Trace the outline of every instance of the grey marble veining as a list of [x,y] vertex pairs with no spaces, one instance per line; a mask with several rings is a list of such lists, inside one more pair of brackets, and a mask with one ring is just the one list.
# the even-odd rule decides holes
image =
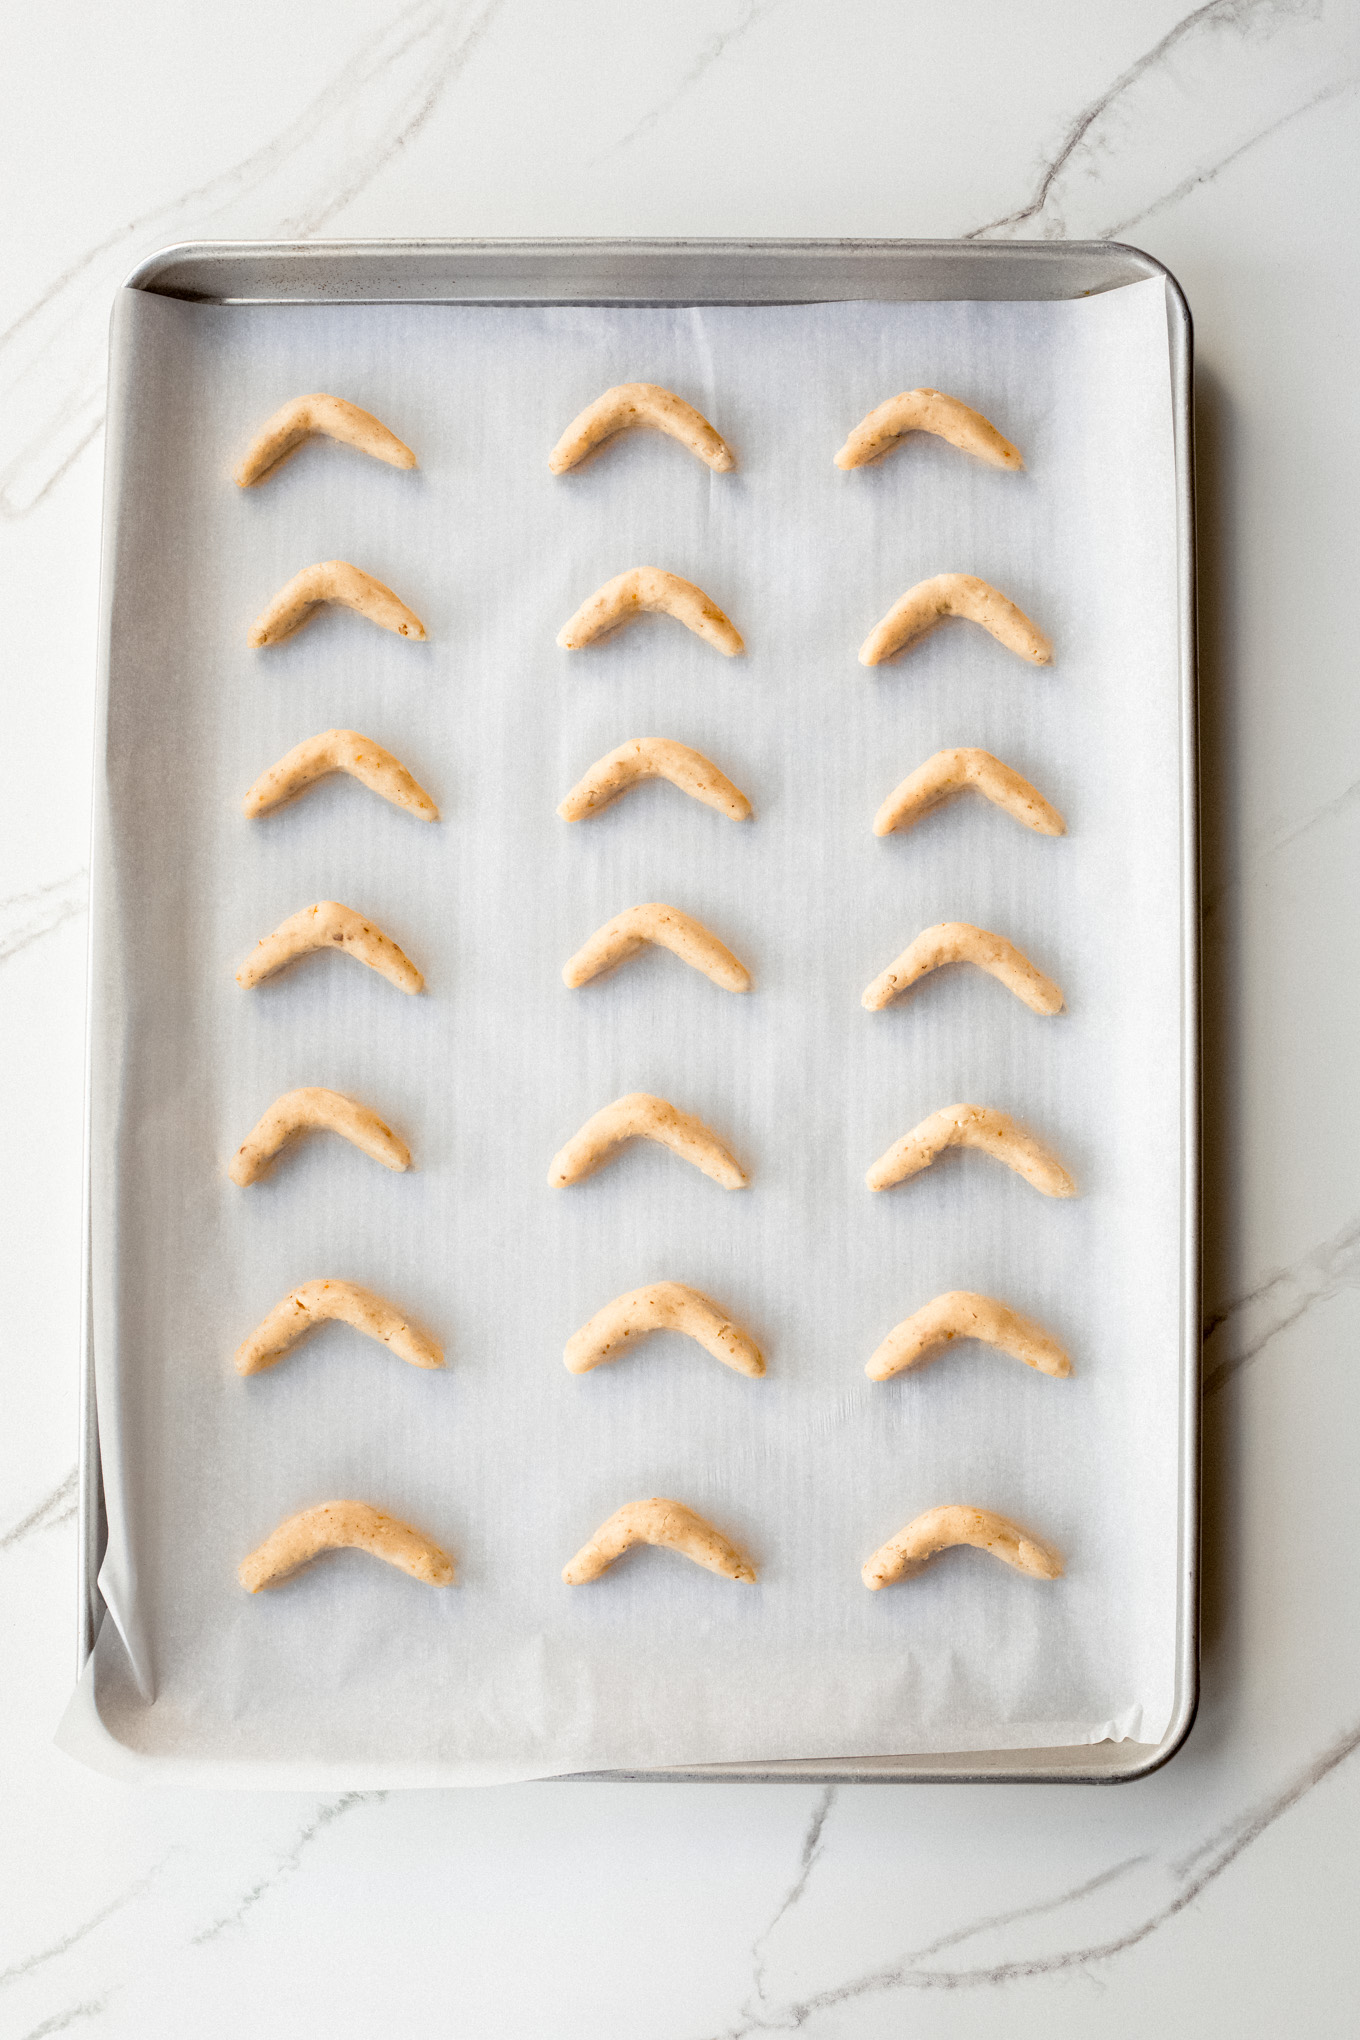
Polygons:
[[167,1858],[66,1933],[58,1940],[15,1962],[0,1972],[0,1991],[28,1977],[36,1971],[64,1957],[116,1914],[151,1891],[166,1865]]
[[802,1843],[797,1875],[777,1905],[768,1922],[752,1945],[751,1954],[754,1997],[763,2004],[766,1997],[766,1949],[771,1938],[786,1916],[801,1901],[822,1850],[823,1834],[841,1788],[827,1785],[820,1793],[815,1803]]
[[[1075,115],[1025,204],[969,232],[968,238],[993,237],[1119,239],[1163,207],[1187,196],[1251,148],[1314,107],[1354,90],[1360,79],[1360,47],[1354,16],[1345,6],[1300,5],[1297,0],[1209,0],[1183,17]],[[1186,120],[1187,102],[1200,96],[1200,119]]]
[[23,2040],[44,2040],[49,2036],[68,2030],[79,2022],[97,2017],[107,2009],[109,2001],[106,1996],[72,2005],[61,2012],[44,2019],[36,2026],[29,2028]]
[[[989,1989],[1110,1963],[1180,1915],[1251,1846],[1360,1748],[1360,1724],[1356,1724],[1264,1799],[1252,1805],[1209,1838],[1176,1857],[1144,1853],[1124,1858],[1067,1890],[1007,1912],[979,1917],[890,1961],[800,1998],[779,1998],[768,1991],[764,1948],[772,1930],[804,1893],[829,1808],[820,1803],[810,1823],[801,1876],[752,1950],[753,1991],[736,2021],[705,2040],[747,2040],[754,2033],[803,2029],[816,2015],[867,2000],[882,2000],[897,1993]],[[1105,1895],[1107,1925],[1093,1935],[1088,1920],[1079,1920],[1069,1943],[1043,1952],[1025,1952],[1022,1936],[1007,1935],[1012,1950],[995,1961],[928,1966],[934,1956],[1024,1923],[1079,1909],[1098,1893]]]
[[712,34],[671,89],[643,113],[591,161],[592,166],[609,161],[657,128],[699,83],[717,62],[746,34],[785,5],[785,0],[742,0],[730,23]]
[[88,898],[88,870],[80,869],[28,891],[0,900],[0,962],[26,948],[67,921],[86,913]]
[[59,1483],[37,1505],[10,1527],[0,1532],[0,1554],[18,1544],[31,1535],[58,1527],[74,1520],[77,1512],[77,1469],[73,1466]]
[[1206,938],[1218,939],[1218,911],[1236,888],[1258,880],[1277,856],[1313,831],[1335,822],[1350,822],[1360,814],[1360,780],[1353,780],[1338,793],[1313,810],[1249,842],[1241,866],[1218,878],[1204,888],[1203,909]]
[[1248,1292],[1213,1310],[1207,1320],[1204,1339],[1203,1384],[1206,1398],[1215,1395],[1243,1369],[1263,1355],[1280,1334],[1297,1324],[1316,1304],[1331,1300],[1344,1290],[1360,1288],[1360,1216],[1350,1218],[1332,1238],[1320,1244],[1291,1267],[1274,1272]]
[[326,1829],[359,1806],[379,1804],[387,1795],[380,1792],[355,1792],[342,1794],[321,1804],[314,1815],[301,1829],[293,1842],[229,1910],[193,1934],[192,1945],[202,1946],[227,1931],[242,1926],[253,1908],[259,1904],[281,1880],[300,1868],[306,1850]]

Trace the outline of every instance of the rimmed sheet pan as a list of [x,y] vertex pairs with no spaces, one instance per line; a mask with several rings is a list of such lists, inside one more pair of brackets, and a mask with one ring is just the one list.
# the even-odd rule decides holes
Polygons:
[[[1174,568],[1175,756],[1160,763],[1164,905],[1175,914],[1175,1011],[1167,1011],[1167,978],[1160,978],[1164,1095],[1175,1135],[1161,1157],[1174,1182],[1174,1225],[1161,1237],[1158,1276],[1175,1290],[1174,1388],[1155,1448],[1163,1457],[1162,1530],[1170,1540],[1172,1593],[1163,1625],[1168,1697],[1157,1735],[1038,1748],[924,1749],[911,1756],[741,1758],[738,1762],[611,1768],[594,1776],[1115,1779],[1139,1775],[1167,1758],[1187,1734],[1195,1699],[1195,1575],[1197,1542],[1198,1236],[1197,898],[1189,319],[1175,283],[1137,251],[1101,246],[978,247],[965,244],[520,244],[196,248],[166,251],[137,272],[130,290],[207,306],[372,306],[376,331],[387,307],[420,304],[557,308],[873,304],[1040,304],[1154,283],[1165,307],[1174,478],[1166,538]],[[83,1417],[81,1654],[88,1659],[103,1607],[96,1576],[103,1556],[104,1503],[93,1338],[86,1359]],[[127,401],[145,367],[133,319],[117,328],[109,458],[109,501],[126,505],[128,468],[141,457],[147,416]],[[351,1764],[333,1748],[312,1767],[316,1777],[440,1781],[439,1763]],[[119,533],[109,531],[100,709],[107,716],[112,654],[120,627]],[[95,926],[91,1057],[107,1058],[110,1008],[101,941],[110,930]],[[713,747],[746,743],[747,769],[759,778],[759,720],[739,731],[708,709]],[[233,1763],[220,1747],[198,1763],[199,1775],[264,1783],[257,1765]],[[599,696],[595,717],[577,703],[579,763],[615,713]],[[119,1171],[105,1167],[90,1215],[98,1228]],[[868,716],[873,696],[845,694],[845,713]],[[98,1256],[89,1279],[93,1322],[109,1298],[96,1295]],[[94,1753],[87,1712],[84,1753],[113,1763],[109,1749]],[[618,876],[600,863],[601,901]],[[229,329],[223,328],[216,359],[229,362]],[[980,852],[979,874],[995,858],[995,843]],[[1021,1042],[1013,1068],[1022,1074],[1029,1043]],[[640,994],[639,1023],[659,979]],[[968,1027],[966,1002],[957,1006],[956,1023]],[[801,344],[792,325],[781,344]],[[181,1776],[195,1759],[175,1757]],[[127,1757],[134,1769],[158,1759]],[[299,1783],[296,1766],[278,1782]],[[78,1722],[66,1740],[81,1745]],[[741,908],[739,885],[728,910]]]

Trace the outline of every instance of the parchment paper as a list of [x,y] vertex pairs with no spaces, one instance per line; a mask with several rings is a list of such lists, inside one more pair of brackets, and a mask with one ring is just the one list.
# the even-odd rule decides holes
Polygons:
[[[97,1390],[109,1523],[103,1631],[63,1739],[89,1754],[93,1718],[122,1750],[284,1784],[325,1776],[478,1783],[595,1768],[1158,1739],[1171,1715],[1175,1611],[1180,1151],[1179,786],[1172,425],[1163,285],[1151,281],[1083,302],[619,310],[416,307],[205,307],[127,294],[120,492],[112,506],[112,675],[98,773],[93,1159]],[[336,1495],[367,1499],[415,1522],[457,1554],[459,1585],[437,1593],[357,1553],[329,1557],[276,1593],[247,1597],[235,1566],[288,1513]],[[671,1333],[584,1379],[563,1370],[565,1338],[616,1292],[668,1278],[715,1296],[766,1350],[768,1377],[744,1380]],[[234,1347],[294,1284],[339,1275],[384,1292],[444,1337],[448,1370],[421,1374],[342,1326],[326,1327],[269,1375],[237,1378]],[[998,1294],[1051,1328],[1075,1357],[1062,1382],[973,1344],[883,1386],[865,1380],[864,1360],[898,1319],[953,1286]],[[1066,1160],[1084,1194],[1054,1203],[984,1156],[955,1153],[893,1193],[870,1195],[863,1171],[901,1132],[956,1099],[1013,1111]],[[602,1103],[640,1088],[710,1121],[753,1177],[734,1195],[645,1143],[570,1192],[546,1187],[552,1153]],[[1055,665],[1036,671],[961,622],[872,673],[856,663],[860,640],[907,585],[950,569],[999,585],[1054,638]],[[1060,1546],[1068,1574],[1048,1587],[965,1550],[876,1595],[860,1585],[863,1558],[921,1509],[952,1500],[1003,1510]],[[935,749],[984,745],[1029,777],[1069,820],[1065,840],[1039,838],[976,798],[884,842],[869,827],[881,798]],[[395,750],[442,805],[442,822],[423,827],[343,777],[255,824],[238,807],[246,786],[295,742],[349,725]],[[662,1551],[637,1551],[589,1589],[561,1585],[563,1562],[621,1501],[655,1493],[686,1499],[752,1553],[760,1585],[735,1587]],[[393,1176],[333,1136],[305,1141],[248,1191],[226,1179],[229,1156],[276,1093],[312,1083],[364,1098],[410,1141],[416,1169]],[[1004,932],[1065,989],[1067,1012],[1041,1020],[979,971],[941,971],[886,1013],[863,1012],[860,991],[923,926],[949,918]],[[606,385],[637,378],[674,386],[730,438],[740,466],[717,477],[660,434],[633,433],[560,480],[545,459],[564,424]],[[644,562],[700,582],[746,635],[747,655],[728,661],[663,616],[576,655],[555,648],[558,625],[605,578]],[[653,898],[697,914],[752,968],[757,989],[735,998],[659,951],[576,993],[560,966],[610,914]],[[925,383],[979,406],[1026,454],[1024,475],[999,474],[920,434],[877,467],[845,475],[831,461],[848,428],[887,394]],[[413,475],[314,441],[262,489],[238,491],[230,471],[262,418],[292,394],[319,388],[369,406],[419,452]],[[655,783],[581,826],[554,808],[593,759],[636,735],[675,737],[711,756],[755,804],[743,827]],[[418,999],[331,953],[245,993],[233,971],[262,933],[320,897],[376,918],[427,975]],[[338,555],[392,584],[429,626],[421,647],[331,610],[280,649],[249,651],[249,621],[302,564]]]

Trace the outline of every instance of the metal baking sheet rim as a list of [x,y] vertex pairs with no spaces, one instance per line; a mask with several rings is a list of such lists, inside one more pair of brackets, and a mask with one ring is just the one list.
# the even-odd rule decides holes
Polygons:
[[[1191,315],[1180,286],[1164,265],[1130,245],[1104,242],[469,240],[463,241],[179,244],[149,257],[128,278],[126,287],[205,302],[756,303],[818,302],[839,299],[1051,299],[1081,297],[1160,275],[1166,284],[1177,480],[1180,669],[1183,1037],[1181,1386],[1176,1707],[1165,1737],[1156,1745],[1123,1742],[1018,1751],[988,1750],[910,1756],[729,1763],[650,1771],[607,1771],[572,1775],[597,1782],[1125,1782],[1151,1774],[1178,1752],[1191,1732],[1199,1697],[1200,1104],[1198,731]],[[104,1614],[98,1579],[106,1537],[92,1333],[90,1118],[93,970],[88,968],[79,1463],[78,1668],[83,1672]],[[105,528],[95,717],[102,718],[108,689],[111,593]],[[122,446],[115,426],[105,448],[105,506],[112,501]]]

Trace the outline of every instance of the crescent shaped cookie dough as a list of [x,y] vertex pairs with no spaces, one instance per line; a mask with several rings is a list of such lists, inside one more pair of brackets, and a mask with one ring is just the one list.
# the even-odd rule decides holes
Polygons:
[[1037,666],[1052,663],[1052,644],[1024,613],[1002,593],[976,576],[949,572],[921,582],[905,592],[872,630],[859,651],[860,664],[871,667],[878,665],[949,617],[960,617],[980,624],[1004,647]]
[[995,1299],[977,1293],[954,1291],[939,1295],[893,1328],[864,1366],[870,1380],[883,1381],[929,1361],[956,1339],[979,1339],[1051,1378],[1067,1378],[1072,1370],[1068,1354],[1040,1325]]
[[717,1528],[682,1502],[656,1497],[626,1503],[605,1521],[562,1571],[563,1581],[570,1586],[595,1581],[627,1550],[637,1544],[661,1546],[678,1552],[698,1565],[733,1581],[753,1584],[756,1572],[740,1552]]
[[324,901],[298,911],[262,939],[236,973],[236,981],[249,990],[299,956],[318,949],[335,947],[355,957],[408,995],[423,990],[423,975],[388,936],[352,909],[338,902]]
[[417,466],[416,455],[373,415],[350,402],[320,392],[295,398],[271,415],[250,445],[234,477],[239,486],[250,487],[268,478],[306,438],[318,433],[347,444],[393,467],[410,470]]
[[1063,1009],[1062,991],[1004,937],[966,923],[942,923],[926,929],[863,991],[862,1004],[869,1011],[882,1010],[917,980],[945,964],[969,962],[992,975],[1035,1013],[1051,1017]]
[[911,828],[914,823],[967,788],[974,788],[1030,829],[1049,836],[1061,836],[1067,831],[1064,819],[1028,781],[990,753],[980,748],[957,748],[938,751],[901,782],[879,807],[872,830],[879,837]]
[[239,1374],[250,1375],[272,1368],[316,1325],[336,1319],[359,1332],[383,1344],[407,1363],[422,1369],[440,1369],[445,1361],[439,1344],[413,1326],[397,1308],[378,1294],[351,1282],[333,1279],[315,1279],[299,1286],[274,1307],[237,1350],[234,1363]]
[[998,1513],[956,1503],[930,1509],[913,1520],[875,1552],[861,1569],[865,1586],[874,1591],[918,1572],[933,1555],[952,1546],[964,1544],[986,1551],[1014,1568],[1036,1579],[1050,1581],[1061,1577],[1065,1567],[1060,1553]]
[[373,792],[423,821],[438,820],[438,808],[400,760],[370,739],[351,729],[330,729],[299,743],[253,783],[242,801],[242,810],[246,818],[257,819],[290,800],[321,778],[339,772],[347,773]]
[[256,1124],[229,1165],[228,1174],[237,1185],[246,1186],[261,1178],[286,1142],[303,1131],[324,1130],[337,1133],[389,1169],[401,1173],[410,1167],[411,1155],[406,1145],[371,1109],[336,1091],[318,1087],[303,1087],[280,1095]]
[[854,469],[878,458],[903,435],[919,430],[942,438],[960,450],[973,455],[996,468],[1014,471],[1024,466],[1020,453],[984,416],[954,397],[926,387],[895,395],[871,411],[850,434],[834,460],[840,469]]
[[567,795],[556,811],[562,819],[574,822],[593,815],[634,784],[647,779],[663,778],[686,794],[738,822],[750,818],[751,802],[713,763],[697,751],[672,740],[656,738],[631,739],[595,762]]
[[928,1168],[948,1147],[963,1146],[977,1148],[999,1160],[1048,1197],[1070,1198],[1077,1194],[1074,1182],[1059,1162],[1039,1141],[1019,1127],[1009,1115],[981,1105],[962,1103],[939,1109],[891,1146],[868,1171],[866,1181],[872,1191],[884,1190]]
[[736,466],[732,452],[710,423],[696,410],[664,386],[638,382],[613,386],[580,412],[564,432],[547,460],[553,474],[563,474],[582,460],[595,446],[624,430],[638,426],[654,427],[673,438],[716,472],[728,472]]
[[547,1176],[550,1187],[561,1188],[583,1181],[614,1156],[620,1144],[636,1137],[658,1142],[729,1191],[746,1187],[749,1179],[726,1147],[703,1122],[653,1094],[629,1093],[596,1112],[554,1157]]
[[653,567],[635,567],[607,582],[585,601],[559,632],[556,642],[562,649],[579,650],[643,613],[667,613],[726,656],[736,656],[744,650],[743,640],[726,615],[701,588],[673,574]]
[[274,1586],[325,1551],[356,1547],[404,1571],[416,1580],[440,1588],[454,1583],[455,1569],[452,1558],[422,1532],[363,1501],[335,1500],[312,1507],[286,1519],[238,1568],[239,1583],[251,1594]]
[[598,929],[563,967],[562,977],[568,988],[579,988],[634,955],[647,945],[660,945],[721,988],[742,994],[750,989],[752,981],[749,972],[718,938],[691,916],[663,903],[646,903],[625,910]]
[[678,1330],[696,1341],[713,1357],[739,1373],[756,1378],[765,1372],[764,1359],[754,1342],[701,1292],[677,1282],[662,1282],[619,1295],[599,1311],[566,1343],[563,1362],[570,1373],[582,1374],[621,1357],[639,1339],[658,1329]]
[[251,627],[247,640],[253,648],[267,647],[286,640],[305,624],[319,604],[336,603],[353,609],[381,628],[417,642],[426,639],[425,626],[392,590],[361,569],[345,561],[334,560],[306,566],[281,588]]

